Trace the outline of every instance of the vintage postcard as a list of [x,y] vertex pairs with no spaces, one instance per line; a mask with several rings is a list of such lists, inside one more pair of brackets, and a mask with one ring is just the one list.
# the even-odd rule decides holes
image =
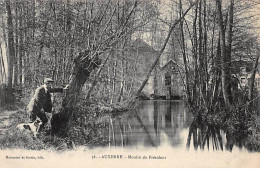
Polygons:
[[0,168],[7,168],[260,168],[260,163],[260,36],[260,0],[254,0],[0,0]]

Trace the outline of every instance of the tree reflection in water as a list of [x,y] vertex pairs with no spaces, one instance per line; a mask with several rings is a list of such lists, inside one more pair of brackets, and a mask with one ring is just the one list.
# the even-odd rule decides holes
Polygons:
[[199,123],[199,119],[195,118],[191,124],[189,128],[189,131],[187,140],[186,147],[188,150],[190,148],[191,138],[193,138],[193,145],[195,150],[199,149],[197,148],[204,149],[206,144],[208,151],[210,148],[210,144],[213,144],[212,145],[213,150],[219,150],[219,149],[223,151],[223,142],[222,137],[220,132],[220,128],[217,126],[212,125],[203,123],[204,124]]
[[[193,141],[193,145],[195,150],[199,148],[203,150],[204,150],[205,146],[206,146],[209,151],[212,147],[213,150],[222,150],[223,152],[224,137],[226,138],[225,141],[225,149],[231,152],[232,152],[233,146],[236,145],[240,150],[243,146],[243,139],[239,139],[235,140],[234,136],[229,130],[227,131],[223,131],[219,126],[207,123],[206,121],[202,122],[201,118],[195,117],[189,128],[189,131],[187,139],[186,148],[189,150],[191,146],[191,141]],[[241,133],[237,133],[235,134],[239,134]],[[239,136],[241,135],[236,135]]]
[[183,131],[187,130],[192,120],[192,115],[187,114],[184,103],[181,101],[170,101],[157,100],[153,101],[143,101],[138,108],[139,109],[128,111],[113,118],[110,118],[109,123],[109,132],[108,136],[110,146],[136,146],[157,147],[162,145],[169,144],[173,147],[185,145],[185,140],[182,135],[183,135]]
[[139,146],[148,147],[157,147],[165,145],[168,145],[174,148],[179,148],[186,149],[184,148],[190,149],[192,143],[194,147],[194,150],[203,149],[224,150],[224,143],[227,150],[231,151],[235,142],[230,134],[231,133],[224,133],[219,126],[213,124],[209,124],[205,121],[201,122],[201,118],[194,117],[191,113],[187,112],[187,109],[184,103],[180,101],[143,101],[137,109],[125,112],[112,118],[107,119],[109,126],[108,139],[110,147],[135,147]]

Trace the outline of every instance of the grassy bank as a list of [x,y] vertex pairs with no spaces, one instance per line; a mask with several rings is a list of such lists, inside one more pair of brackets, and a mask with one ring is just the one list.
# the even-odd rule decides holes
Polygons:
[[[204,141],[200,143],[204,145],[206,140],[207,142],[207,138],[211,137],[217,141],[220,135],[218,135],[220,130],[224,130],[227,140],[226,149],[232,151],[233,146],[236,145],[239,147],[245,147],[247,150],[252,151],[260,152],[260,116],[257,110],[250,112],[244,108],[234,108],[227,110],[223,110],[216,113],[209,112],[205,112],[205,110],[200,110],[195,112],[195,118],[192,128],[198,130],[203,133],[202,137],[204,138],[197,137],[198,141]],[[216,142],[219,143],[221,142]]]
[[[104,146],[108,144],[108,130],[109,124],[107,119],[135,107],[138,101],[134,100],[111,104],[109,105],[98,100],[94,100],[88,101],[81,99],[75,108],[72,121],[70,123],[70,127],[68,131],[68,136],[65,138],[61,138],[57,136],[51,136],[51,129],[50,122],[47,123],[44,130],[42,135],[37,139],[33,138],[32,134],[25,133],[20,131],[16,129],[16,126],[21,123],[25,123],[29,121],[29,118],[26,112],[25,104],[21,104],[17,105],[7,106],[0,112],[2,116],[6,116],[6,118],[1,120],[9,123],[0,131],[0,148],[4,149],[8,148],[13,149],[43,150],[58,150],[56,151],[74,149],[78,146],[86,146],[87,148],[91,148],[97,146]],[[58,98],[55,102],[56,104],[55,111],[57,112],[59,107],[58,103],[60,103]],[[52,117],[49,113],[48,117]]]

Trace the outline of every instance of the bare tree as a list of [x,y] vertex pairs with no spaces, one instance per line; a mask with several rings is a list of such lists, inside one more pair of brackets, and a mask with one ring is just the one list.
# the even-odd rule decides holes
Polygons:
[[6,9],[7,13],[7,19],[8,37],[8,69],[7,86],[7,92],[6,101],[7,103],[11,103],[14,101],[13,96],[13,86],[12,88],[13,82],[13,66],[15,58],[15,51],[14,42],[13,27],[12,16],[11,9],[10,0],[5,0]]
[[197,2],[197,1],[193,3],[192,3],[179,19],[178,19],[170,26],[168,34],[166,38],[165,39],[164,43],[159,52],[158,55],[157,55],[155,60],[148,72],[146,76],[144,81],[142,83],[136,94],[137,97],[140,93],[141,93],[149,78],[151,74],[158,62],[162,54],[163,53],[168,42],[173,30],[176,26],[178,24],[182,21],[185,16]]
[[[73,115],[73,109],[77,102],[78,98],[83,86],[93,71],[100,66],[101,62],[100,56],[105,52],[115,45],[127,32],[126,27],[132,15],[138,4],[136,0],[132,6],[129,10],[126,16],[124,16],[122,24],[115,30],[113,34],[107,34],[108,30],[108,27],[112,20],[115,14],[115,10],[108,14],[109,10],[103,12],[101,7],[98,11],[98,16],[93,17],[92,19],[94,23],[99,24],[104,24],[101,30],[98,25],[94,27],[90,26],[88,31],[90,35],[94,35],[93,39],[90,39],[89,49],[85,50],[77,56],[74,60],[74,64],[72,69],[72,73],[70,77],[69,84],[69,89],[66,93],[65,97],[63,98],[61,114],[53,117],[52,124],[53,131],[56,132],[60,130],[65,130],[61,129],[60,125],[63,125],[65,129],[68,125],[68,123]],[[99,30],[93,30],[97,28]],[[106,6],[103,7],[106,9]],[[109,5],[109,1],[107,5]]]

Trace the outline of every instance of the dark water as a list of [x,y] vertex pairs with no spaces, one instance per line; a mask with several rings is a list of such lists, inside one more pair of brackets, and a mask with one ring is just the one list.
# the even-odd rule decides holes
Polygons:
[[171,101],[157,100],[155,101],[141,101],[138,109],[134,111],[127,112],[121,116],[116,118],[110,119],[109,136],[110,146],[115,146],[132,147],[136,146],[153,147],[158,147],[167,144],[174,148],[179,148],[185,146],[187,142],[187,136],[183,136],[188,133],[189,127],[193,120],[192,114],[187,111],[185,104],[181,101]]
[[242,143],[235,142],[230,136],[218,127],[214,125],[200,122],[197,118],[195,119],[192,114],[185,105],[183,101],[176,101],[157,100],[153,101],[141,101],[137,110],[127,112],[115,118],[109,118],[109,147],[154,147],[169,146],[172,148],[187,150],[196,150],[200,149],[202,150],[206,149],[211,150],[225,150],[232,151],[235,144],[240,150],[243,146]]

